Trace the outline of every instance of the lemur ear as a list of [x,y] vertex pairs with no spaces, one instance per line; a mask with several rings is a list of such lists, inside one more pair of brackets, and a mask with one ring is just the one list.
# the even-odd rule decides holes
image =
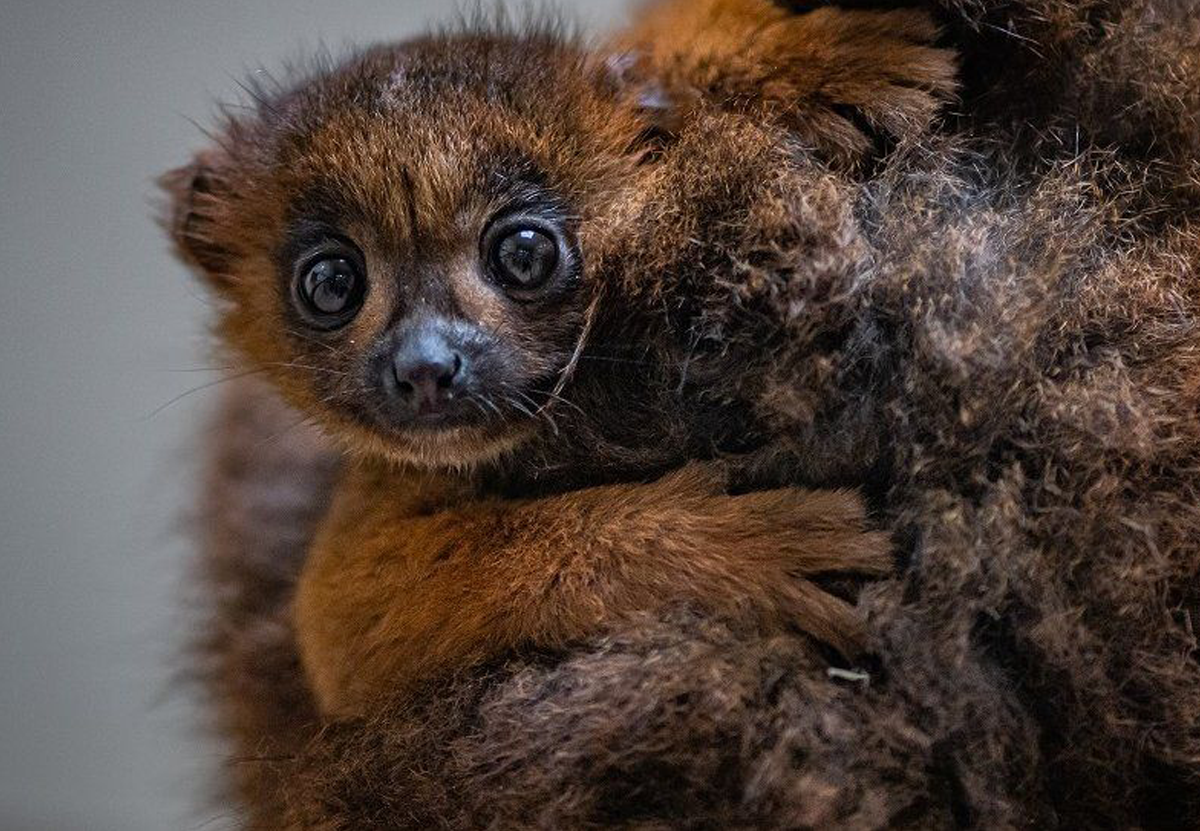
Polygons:
[[159,178],[158,185],[165,194],[161,222],[174,243],[176,252],[181,258],[201,271],[208,279],[220,285],[229,282],[227,271],[230,264],[229,254],[214,237],[215,221],[225,205],[228,190],[225,180],[226,159],[220,151],[204,151],[197,154],[191,163],[168,172]]
[[619,48],[603,59],[603,74],[605,83],[628,105],[633,109],[644,128],[635,140],[630,150],[641,155],[644,160],[652,160],[673,137],[681,124],[685,101],[681,100],[682,90],[669,91],[659,78],[649,71],[643,54],[639,50]]

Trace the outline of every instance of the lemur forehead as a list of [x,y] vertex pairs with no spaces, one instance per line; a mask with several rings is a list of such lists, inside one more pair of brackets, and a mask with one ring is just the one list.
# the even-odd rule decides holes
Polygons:
[[498,212],[518,210],[557,221],[568,221],[574,212],[569,204],[570,186],[518,141],[500,141],[492,136],[451,129],[443,122],[436,130],[366,118],[329,121],[313,135],[302,158],[292,165],[289,213],[292,223],[317,222],[328,226],[367,229],[383,245],[404,249],[419,239],[426,245],[477,233],[479,224]]

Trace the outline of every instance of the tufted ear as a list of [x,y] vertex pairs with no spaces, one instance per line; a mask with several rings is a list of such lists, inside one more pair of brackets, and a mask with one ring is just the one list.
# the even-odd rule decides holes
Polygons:
[[177,254],[215,284],[222,285],[231,281],[227,273],[230,263],[229,253],[216,238],[217,221],[226,208],[229,194],[227,179],[228,159],[222,151],[209,150],[198,153],[190,164],[170,171],[160,177],[157,183],[165,195],[161,222],[173,242]]
[[619,35],[611,47],[611,75],[635,100],[653,123],[668,133],[686,121],[688,111],[698,105],[736,111],[786,124],[821,157],[838,166],[857,167],[887,153],[894,144],[924,135],[957,87],[956,55],[933,45],[939,30],[927,12],[906,7],[904,0],[844,0],[840,2],[787,2],[783,0],[658,0],[649,4],[628,30]]
[[634,112],[643,127],[629,151],[640,155],[643,161],[652,161],[671,140],[681,124],[684,106],[647,68],[645,57],[640,51],[622,48],[618,45],[605,53],[602,70],[604,81]]

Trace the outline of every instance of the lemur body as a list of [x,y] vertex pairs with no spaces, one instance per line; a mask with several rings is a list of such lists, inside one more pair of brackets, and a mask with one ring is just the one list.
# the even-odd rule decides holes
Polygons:
[[[720,469],[693,465],[649,482],[687,461],[753,450],[764,441],[739,389],[709,388],[705,367],[738,359],[697,350],[696,286],[724,279],[741,251],[746,223],[799,186],[835,214],[845,209],[824,166],[858,166],[873,148],[872,130],[900,139],[924,127],[953,86],[952,57],[926,44],[935,32],[925,16],[916,12],[862,13],[826,9],[796,17],[764,0],[713,0],[654,8],[612,47],[592,53],[551,30],[438,37],[374,50],[292,88],[269,93],[254,118],[230,122],[216,146],[167,180],[176,204],[173,228],[180,249],[230,301],[220,323],[221,336],[251,367],[265,369],[284,395],[355,453],[301,579],[294,613],[305,667],[324,711],[356,713],[424,678],[495,657],[516,646],[560,646],[633,613],[680,601],[768,625],[794,623],[846,652],[858,641],[851,607],[806,579],[823,572],[881,573],[890,566],[885,535],[867,530],[862,502],[853,492],[786,488],[731,495]],[[854,470],[854,460],[832,447],[828,459],[795,460],[795,467]]]

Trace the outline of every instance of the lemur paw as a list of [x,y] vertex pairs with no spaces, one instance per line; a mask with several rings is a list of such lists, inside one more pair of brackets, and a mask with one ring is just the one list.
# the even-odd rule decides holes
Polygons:
[[734,495],[725,494],[725,478],[719,465],[692,464],[650,485],[681,513],[695,517],[694,526],[704,528],[705,556],[722,558],[729,566],[713,566],[713,572],[728,575],[729,595],[742,598],[745,607],[753,609],[762,621],[792,624],[849,655],[860,650],[865,639],[861,619],[847,602],[825,591],[809,579],[819,575],[881,576],[893,571],[892,545],[887,533],[869,530],[862,498],[852,491],[785,488]]
[[623,59],[621,81],[635,90],[638,101],[654,102],[647,116],[670,130],[685,121],[690,108],[711,107],[742,112],[783,122],[818,154],[834,164],[856,166],[928,131],[944,103],[953,96],[957,87],[956,54],[934,45],[939,30],[927,12],[910,9],[849,9],[838,4],[809,3],[793,10],[770,0],[669,0],[653,7],[616,45]]

